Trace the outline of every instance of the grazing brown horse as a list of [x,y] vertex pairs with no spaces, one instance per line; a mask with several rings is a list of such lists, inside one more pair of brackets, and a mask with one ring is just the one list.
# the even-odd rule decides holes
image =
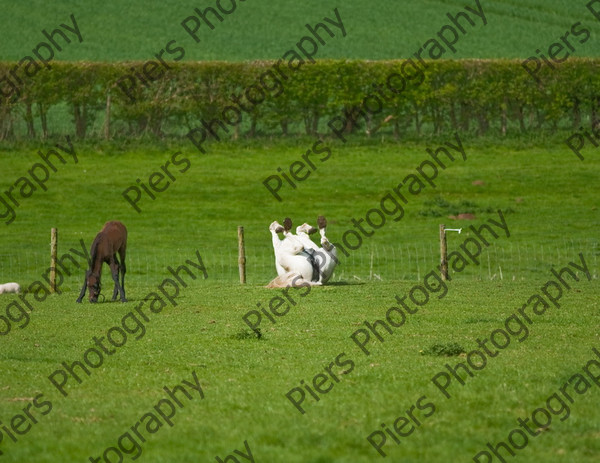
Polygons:
[[[76,302],[80,303],[85,294],[86,286],[89,291],[89,301],[93,303],[97,302],[101,289],[100,279],[103,261],[109,264],[115,284],[112,301],[116,300],[117,294],[119,291],[121,301],[126,302],[124,286],[124,278],[126,271],[125,261],[127,237],[127,229],[120,221],[108,221],[95,238],[91,246],[91,254],[90,268],[86,272],[84,284],[79,296]],[[121,271],[121,282],[119,285],[119,271]],[[117,251],[119,254],[119,261],[117,261]]]

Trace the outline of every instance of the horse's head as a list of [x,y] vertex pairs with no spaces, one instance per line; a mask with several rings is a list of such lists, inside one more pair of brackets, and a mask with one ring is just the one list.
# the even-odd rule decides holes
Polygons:
[[100,294],[101,288],[100,279],[100,275],[96,274],[90,271],[87,276],[87,284],[89,296],[89,300],[92,304],[98,301],[98,297]]

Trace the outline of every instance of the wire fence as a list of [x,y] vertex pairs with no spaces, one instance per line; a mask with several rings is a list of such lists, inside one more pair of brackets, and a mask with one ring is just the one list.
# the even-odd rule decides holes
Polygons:
[[[448,244],[450,276],[474,280],[525,280],[545,277],[552,267],[559,269],[571,262],[581,265],[579,254],[582,253],[593,279],[599,279],[600,240],[565,240],[551,244],[503,243],[492,243],[481,251],[476,264],[466,256],[464,261],[456,254],[458,242]],[[393,245],[366,245],[346,256],[341,252],[338,258],[340,262],[331,281],[408,280],[422,280],[427,273],[440,267],[439,242],[425,242],[401,243]],[[168,266],[175,270],[187,260],[198,263],[197,257],[192,252],[171,251],[165,250],[159,254],[136,252],[130,250],[127,257],[127,285],[155,286],[170,275]],[[31,249],[19,253],[7,251],[0,255],[0,283],[15,281],[24,286],[36,281],[44,282],[50,265],[49,250]],[[210,280],[228,282],[239,282],[237,242],[228,247],[198,248]],[[246,247],[246,271],[248,284],[265,284],[276,276],[273,249],[266,246],[260,247]],[[77,266],[70,260],[63,261],[68,274],[64,274],[63,289],[77,289],[81,287],[86,266],[85,258],[75,256]],[[104,287],[109,284],[108,268],[104,268]],[[59,248],[59,257],[69,250]],[[188,265],[197,274],[201,272]]]

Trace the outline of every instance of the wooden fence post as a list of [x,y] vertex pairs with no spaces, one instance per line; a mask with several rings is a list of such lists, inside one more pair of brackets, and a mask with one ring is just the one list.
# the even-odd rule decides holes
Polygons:
[[445,281],[448,279],[448,272],[447,249],[447,244],[445,231],[445,227],[444,223],[439,225],[440,241],[440,256],[441,260],[440,271],[442,280]]
[[57,228],[51,228],[51,245],[50,243],[51,251],[50,276],[50,289],[52,293],[56,293],[56,276],[57,254],[57,243],[58,237]]
[[107,95],[105,114],[104,136],[105,140],[109,140],[110,138],[110,130],[111,108],[111,97],[110,90]]
[[246,283],[246,262],[245,251],[244,234],[244,230],[243,226],[238,226],[238,261],[240,281],[241,285]]

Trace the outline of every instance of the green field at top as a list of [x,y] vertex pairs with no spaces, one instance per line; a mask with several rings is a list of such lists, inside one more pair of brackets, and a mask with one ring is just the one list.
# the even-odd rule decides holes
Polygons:
[[[459,16],[459,23],[465,30],[460,32],[454,53],[448,49],[443,58],[526,58],[530,56],[548,55],[549,46],[558,41],[564,48],[560,56],[594,57],[599,55],[598,38],[600,23],[587,6],[600,12],[600,3],[587,0],[502,0],[496,1],[454,0],[409,2],[387,0],[372,2],[353,0],[343,2],[317,1],[224,0],[219,2],[223,9],[233,11],[220,21],[209,12],[206,18],[212,18],[214,29],[202,22],[198,29],[196,42],[181,25],[187,18],[216,5],[216,0],[178,2],[140,1],[120,2],[116,0],[85,2],[69,1],[49,2],[39,1],[2,2],[3,23],[0,50],[0,60],[18,60],[29,55],[39,42],[45,40],[42,30],[50,32],[62,24],[72,27],[70,15],[74,15],[83,41],[69,44],[56,54],[55,59],[101,61],[150,60],[171,41],[185,50],[185,60],[212,60],[239,61],[261,59],[279,59],[308,33],[306,24],[313,26],[335,16],[334,9],[338,9],[346,34],[344,38],[334,26],[335,38],[325,37],[327,42],[319,47],[315,58],[382,59],[409,58],[451,22],[447,14],[455,17],[460,12],[469,14],[473,24],[463,16]],[[471,11],[480,11],[480,6],[486,22]],[[452,32],[445,28],[445,35],[452,41]],[[564,36],[570,47],[560,38]]]

